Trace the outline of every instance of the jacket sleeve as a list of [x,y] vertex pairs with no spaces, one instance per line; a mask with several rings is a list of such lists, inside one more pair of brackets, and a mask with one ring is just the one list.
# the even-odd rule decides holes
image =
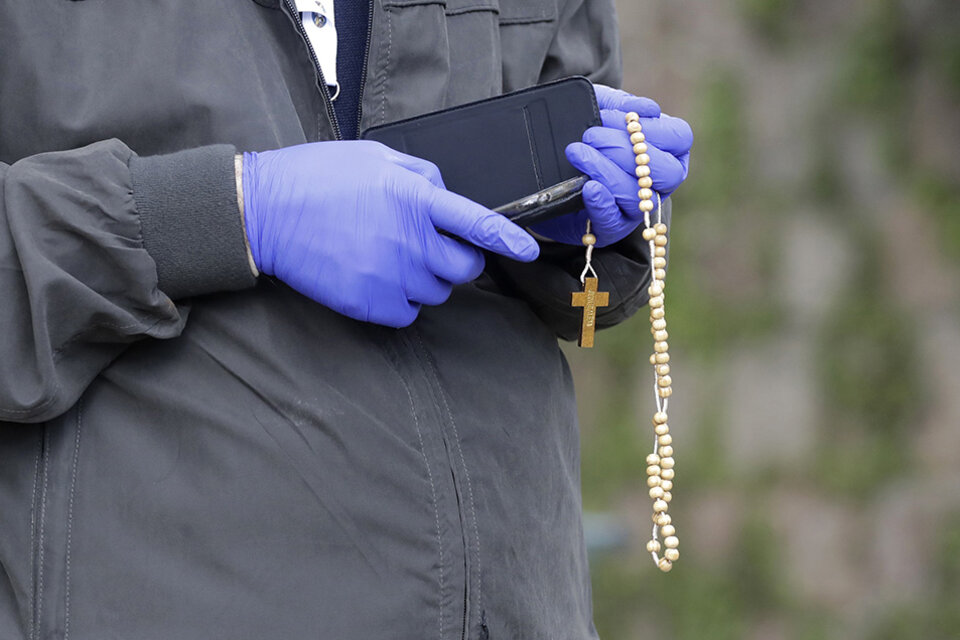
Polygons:
[[[573,75],[584,75],[595,83],[618,87],[623,76],[617,19],[614,0],[561,0],[558,28],[545,60],[539,81],[544,82]],[[547,243],[541,245],[541,257],[533,264],[522,264],[495,257],[490,273],[506,292],[524,298],[539,316],[561,338],[571,340],[577,336],[581,322],[581,311],[571,306],[570,293],[581,289],[579,275],[584,265],[584,247]],[[598,310],[597,325],[601,328],[612,326],[626,319],[647,303],[650,268],[648,244],[641,238],[642,228],[618,243],[595,251],[593,261],[602,289],[610,291],[610,306]],[[670,199],[663,202],[664,223],[670,224]]]
[[144,337],[169,338],[179,335],[185,325],[187,308],[174,305],[173,299],[253,285],[254,278],[248,263],[234,180],[233,146],[204,147],[166,156],[139,158],[120,141],[110,140],[74,150],[40,154],[0,166],[0,320],[4,332],[0,349],[0,421],[40,423],[69,410],[96,375],[133,342]]

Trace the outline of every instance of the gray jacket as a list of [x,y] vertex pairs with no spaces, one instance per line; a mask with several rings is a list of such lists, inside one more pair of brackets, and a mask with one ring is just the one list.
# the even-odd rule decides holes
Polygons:
[[[0,9],[0,327],[0,638],[6,640],[353,638],[592,638],[590,586],[582,536],[577,426],[571,377],[555,338],[575,335],[580,311],[568,306],[583,259],[576,247],[547,246],[534,265],[489,259],[486,273],[403,331],[348,320],[265,277],[255,281],[248,268],[234,184],[233,154],[337,137],[330,105],[286,0],[39,1],[1,0]],[[572,74],[611,84],[619,82],[618,38],[612,0],[375,0],[362,105],[363,128]],[[644,305],[649,267],[640,242],[635,237],[597,252],[600,280],[612,293],[599,323],[616,324]]]

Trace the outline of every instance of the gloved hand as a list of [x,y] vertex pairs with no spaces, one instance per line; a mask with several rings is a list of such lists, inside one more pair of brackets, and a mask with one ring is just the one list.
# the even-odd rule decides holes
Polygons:
[[584,134],[581,142],[568,145],[566,155],[571,164],[591,178],[583,187],[584,210],[531,226],[533,231],[552,240],[569,244],[579,245],[589,217],[598,247],[610,245],[629,235],[644,219],[639,204],[635,157],[626,129],[625,114],[633,110],[639,114],[648,147],[653,188],[664,200],[686,179],[693,136],[689,125],[684,120],[663,114],[654,101],[601,85],[595,85],[603,126],[590,128]]
[[[340,313],[356,319],[396,327],[409,325],[416,317],[422,304],[437,305],[448,299],[453,285],[469,282],[483,272],[484,258],[477,246],[520,261],[534,261],[540,249],[531,236],[499,214],[445,189],[437,166],[371,141],[339,141],[313,143],[258,153],[243,154],[243,191],[246,229],[253,260],[262,273],[275,276],[298,291]],[[476,248],[440,234],[439,228],[475,244]]]

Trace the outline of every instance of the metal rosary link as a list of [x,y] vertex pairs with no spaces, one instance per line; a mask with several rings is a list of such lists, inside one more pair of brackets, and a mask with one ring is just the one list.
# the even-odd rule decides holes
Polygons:
[[[655,434],[653,452],[646,459],[649,494],[653,502],[653,521],[652,538],[646,546],[658,568],[664,572],[670,571],[674,562],[679,558],[678,539],[668,511],[672,496],[675,462],[673,456],[672,437],[669,432],[667,408],[672,391],[665,314],[665,282],[667,227],[662,220],[662,202],[658,193],[656,208],[653,202],[653,183],[650,174],[648,149],[638,113],[632,112],[626,115],[627,128],[636,158],[638,184],[639,208],[643,212],[645,228],[641,235],[649,244],[651,264],[651,282],[648,289],[651,329],[654,341],[654,352],[650,357],[650,362],[654,367],[654,384],[656,411],[653,420]],[[651,212],[656,210],[656,222],[651,221]],[[663,548],[663,556],[658,555]]]

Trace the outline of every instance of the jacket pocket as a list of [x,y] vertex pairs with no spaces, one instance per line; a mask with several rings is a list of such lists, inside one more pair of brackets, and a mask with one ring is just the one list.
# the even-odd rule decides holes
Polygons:
[[499,0],[499,21],[501,25],[516,24],[521,24],[556,21],[558,15],[557,0]]
[[486,11],[499,13],[499,4],[498,0],[447,0],[445,4],[445,12],[448,17],[474,12]]

